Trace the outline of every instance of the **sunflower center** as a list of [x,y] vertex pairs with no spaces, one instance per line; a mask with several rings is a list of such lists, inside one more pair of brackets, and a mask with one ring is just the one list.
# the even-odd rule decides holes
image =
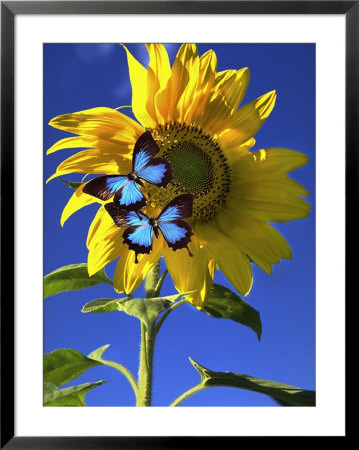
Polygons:
[[190,193],[194,195],[193,214],[192,222],[209,221],[217,214],[221,206],[225,201],[230,189],[230,168],[222,151],[217,142],[206,133],[194,126],[174,122],[163,125],[159,125],[156,129],[150,130],[161,149],[160,155],[166,158],[171,164],[174,178],[167,188],[157,188],[153,185],[148,187],[151,205],[162,208],[171,200],[182,193]]
[[213,169],[211,159],[209,156],[198,147],[191,142],[186,142],[184,141],[177,144],[163,152],[163,156],[171,163],[174,178],[181,182],[183,188],[195,195],[204,194],[211,188],[213,180]]

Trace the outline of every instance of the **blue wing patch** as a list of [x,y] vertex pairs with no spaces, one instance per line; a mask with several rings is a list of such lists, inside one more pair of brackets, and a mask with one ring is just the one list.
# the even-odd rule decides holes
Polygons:
[[133,250],[135,253],[135,263],[138,263],[138,254],[149,254],[152,249],[152,243],[154,231],[153,226],[149,223],[149,219],[146,217],[141,220],[142,223],[139,225],[130,226],[124,231],[123,236],[123,243],[127,244],[130,250]]
[[153,228],[148,222],[147,224],[135,227],[135,229],[129,233],[127,233],[127,239],[132,242],[131,243],[132,245],[136,245],[141,247],[150,248],[151,250],[152,246],[153,232]]
[[190,256],[193,256],[188,248],[188,244],[191,240],[191,236],[194,234],[190,225],[182,219],[192,217],[194,195],[190,194],[182,194],[168,203],[161,213],[158,219],[158,226],[162,233],[169,247],[173,249],[174,251],[183,248],[187,248]]
[[142,192],[138,184],[133,180],[129,180],[127,184],[122,188],[121,196],[118,196],[118,201],[116,198],[115,204],[120,207],[125,207],[132,206],[142,201],[144,197]]
[[148,217],[143,214],[144,213],[131,211],[124,216],[126,223],[127,226],[141,226],[148,222]]
[[186,237],[187,231],[185,228],[180,226],[175,223],[171,222],[162,222],[162,220],[159,224],[159,227],[164,237],[168,243],[174,244],[182,239]]
[[138,171],[139,171],[145,167],[150,161],[152,157],[150,153],[146,151],[141,149],[138,153],[134,154],[133,159],[133,171],[138,173]]
[[114,194],[121,189],[125,187],[129,180],[127,176],[109,176],[106,181],[106,186],[111,193]]
[[167,161],[162,158],[156,158],[151,161],[149,165],[143,168],[136,173],[142,179],[146,181],[159,187],[166,187],[173,178],[171,167]]
[[159,217],[159,220],[160,222],[165,221],[173,221],[182,218],[179,207],[176,205],[172,205],[174,206],[167,206],[162,212]]

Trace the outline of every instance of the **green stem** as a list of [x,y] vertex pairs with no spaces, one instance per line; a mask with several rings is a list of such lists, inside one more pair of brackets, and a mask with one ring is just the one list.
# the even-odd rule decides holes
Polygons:
[[158,281],[154,290],[154,297],[159,297],[160,295],[161,290],[164,280],[166,277],[168,273],[168,269],[165,269],[161,276],[158,280]]
[[145,280],[145,286],[146,298],[150,298],[155,297],[155,291],[160,278],[160,260],[158,260],[158,262],[154,264],[150,271],[148,273]]
[[173,407],[177,406],[186,399],[195,393],[205,389],[208,387],[201,384],[199,384],[188,390],[176,399],[170,406]]
[[140,364],[139,370],[138,393],[136,406],[151,406],[152,394],[152,385],[153,363],[153,358],[155,338],[155,332],[154,328],[147,330],[145,325],[141,322],[141,341]]
[[[151,406],[152,394],[153,360],[155,339],[156,333],[155,327],[150,327],[149,330],[141,320],[141,341],[140,358],[138,380],[138,387],[137,406]],[[160,261],[159,259],[146,276],[145,285],[146,298],[152,298],[160,278]]]

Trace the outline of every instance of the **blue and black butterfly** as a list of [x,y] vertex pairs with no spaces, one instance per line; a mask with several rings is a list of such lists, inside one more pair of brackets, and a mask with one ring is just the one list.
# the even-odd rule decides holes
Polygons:
[[138,263],[137,254],[149,254],[152,249],[153,234],[159,239],[159,230],[160,230],[169,247],[174,251],[183,248],[188,248],[189,256],[193,256],[188,247],[188,243],[191,242],[191,236],[194,234],[191,227],[184,219],[192,217],[194,196],[191,194],[182,194],[171,201],[167,204],[158,217],[149,217],[145,214],[141,212],[129,212],[122,210],[112,202],[105,205],[106,209],[118,227],[127,227],[123,234],[123,243],[127,244],[130,249],[136,252],[135,263]]
[[132,171],[126,175],[108,175],[95,178],[87,183],[83,188],[83,192],[105,201],[114,196],[114,204],[120,208],[127,211],[138,211],[145,206],[147,202],[145,197],[141,190],[143,186],[143,180],[158,187],[166,187],[173,178],[172,171],[170,164],[167,160],[161,157],[153,158],[160,150],[149,131],[145,131],[138,139],[135,145],[132,158]]

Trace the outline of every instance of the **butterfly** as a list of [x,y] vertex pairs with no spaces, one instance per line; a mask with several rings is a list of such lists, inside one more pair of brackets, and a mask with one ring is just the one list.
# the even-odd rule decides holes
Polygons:
[[169,162],[165,159],[161,157],[153,158],[160,150],[150,132],[146,131],[137,139],[134,149],[132,159],[132,170],[126,175],[108,175],[95,178],[87,183],[83,188],[83,192],[103,200],[108,200],[114,196],[114,203],[123,210],[131,211],[129,210],[137,211],[146,206],[147,201],[140,187],[144,187],[143,180],[158,187],[166,187],[173,178],[171,167]]
[[171,201],[167,204],[158,217],[148,217],[145,213],[133,211],[129,212],[122,210],[112,202],[105,205],[106,209],[118,227],[127,227],[123,234],[123,243],[127,244],[130,250],[135,250],[135,263],[138,263],[138,254],[149,254],[152,249],[153,234],[158,239],[160,230],[168,245],[173,251],[184,248],[188,248],[189,256],[193,256],[187,246],[193,234],[191,226],[183,219],[192,217],[194,196],[191,194],[182,194]]

